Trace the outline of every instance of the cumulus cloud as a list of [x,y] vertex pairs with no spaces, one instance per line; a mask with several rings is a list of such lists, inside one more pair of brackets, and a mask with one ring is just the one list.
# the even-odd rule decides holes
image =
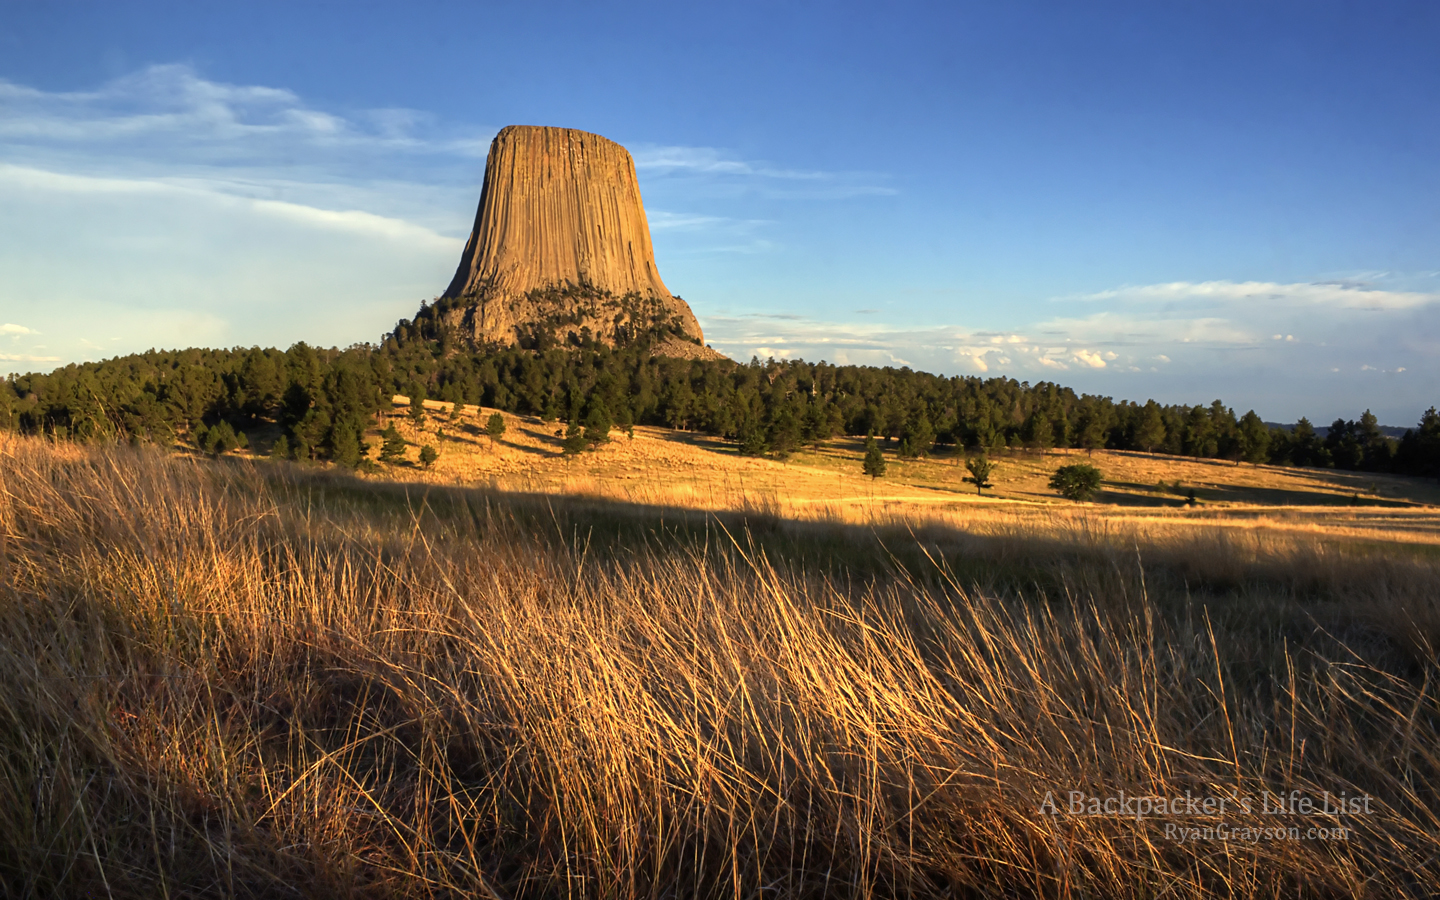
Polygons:
[[37,334],[38,332],[21,325],[10,323],[0,324],[0,334],[17,335],[15,336]]

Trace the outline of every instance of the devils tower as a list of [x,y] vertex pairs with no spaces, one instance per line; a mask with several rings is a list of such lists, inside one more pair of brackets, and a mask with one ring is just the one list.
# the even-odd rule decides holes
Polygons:
[[550,345],[593,341],[612,345],[641,334],[659,335],[667,346],[681,345],[707,355],[701,329],[687,303],[670,293],[658,274],[632,157],[621,145],[589,132],[556,127],[510,126],[500,131],[490,146],[476,221],[454,277],[434,310],[443,326],[471,345]]

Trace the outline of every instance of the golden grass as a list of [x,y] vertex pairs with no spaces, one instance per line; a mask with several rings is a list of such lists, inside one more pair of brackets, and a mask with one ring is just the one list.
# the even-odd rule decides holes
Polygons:
[[[1367,548],[1178,519],[1140,527],[1074,511],[982,523],[784,521],[762,505],[714,517],[610,500],[387,484],[282,466],[205,463],[132,448],[84,448],[0,435],[0,891],[9,896],[925,897],[938,896],[1150,897],[1433,896],[1440,892],[1440,703],[1436,703],[1439,565],[1394,543]],[[1144,796],[1370,795],[1373,812],[1334,818],[1228,812],[1228,827],[1348,827],[1349,840],[1173,841],[1164,826],[1215,824],[1206,816],[1093,817],[1039,812],[1046,792]]]
[[[890,453],[887,477],[875,481],[861,474],[862,440],[841,437],[795,454],[788,462],[740,457],[733,444],[707,435],[641,426],[630,438],[615,430],[609,444],[571,459],[561,456],[563,424],[505,413],[506,435],[494,444],[480,432],[491,411],[465,406],[458,421],[450,421],[448,404],[425,401],[431,417],[418,429],[407,419],[408,399],[396,396],[397,410],[386,416],[413,445],[433,444],[442,452],[433,469],[423,472],[412,462],[399,468],[384,467],[385,477],[434,483],[481,485],[558,494],[585,493],[630,501],[708,509],[738,508],[748,502],[779,502],[791,516],[815,516],[805,509],[842,510],[854,521],[868,518],[868,510],[897,505],[973,512],[973,506],[1066,505],[1047,484],[1057,467],[1081,461],[1097,465],[1106,477],[1099,505],[1123,507],[1131,513],[1179,511],[1193,488],[1203,511],[1255,508],[1417,511],[1440,518],[1440,487],[1433,480],[1352,472],[1255,465],[1132,452],[1056,450],[1043,454],[1021,451],[999,455],[995,488],[981,497],[964,480],[963,455],[941,447],[927,460],[900,460]],[[377,426],[371,444],[379,446]]]

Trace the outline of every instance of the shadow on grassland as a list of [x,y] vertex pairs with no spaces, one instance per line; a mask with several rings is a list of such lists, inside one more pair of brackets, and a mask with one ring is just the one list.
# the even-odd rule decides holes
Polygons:
[[[1200,595],[1214,602],[1254,607],[1259,594],[1281,601],[1370,606],[1377,589],[1394,601],[1427,603],[1440,579],[1434,546],[1276,532],[1191,523],[1174,530],[1152,531],[1134,524],[1117,525],[1102,508],[1058,509],[1051,516],[952,524],[887,517],[870,524],[788,519],[769,503],[717,512],[591,496],[505,491],[493,488],[368,481],[347,474],[288,465],[260,467],[262,474],[288,502],[324,510],[344,527],[371,527],[377,520],[437,527],[451,539],[486,535],[498,529],[536,543],[611,558],[735,551],[841,583],[899,578],[929,587],[944,584],[1005,596],[1059,599],[1090,594],[1119,598],[1144,594],[1153,602],[1185,604]],[[1104,499],[1119,506],[1184,507],[1184,499],[1164,496],[1136,497],[1111,492]],[[1220,498],[1220,491],[1197,491],[1201,502]]]

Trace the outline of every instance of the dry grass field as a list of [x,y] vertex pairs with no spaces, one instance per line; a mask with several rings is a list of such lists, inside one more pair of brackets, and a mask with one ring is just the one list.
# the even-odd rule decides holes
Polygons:
[[[1433,897],[1440,893],[1440,574],[1429,511],[1386,481],[1365,494],[1370,507],[1249,506],[1200,465],[1180,476],[1237,496],[1209,496],[1198,510],[1168,508],[1137,487],[1133,504],[1050,504],[1022,471],[1055,464],[1048,458],[1005,461],[1003,503],[948,491],[954,464],[939,459],[873,484],[849,474],[845,445],[780,463],[733,458],[702,440],[642,431],[567,464],[538,423],[516,422],[497,449],[448,424],[437,466],[363,477],[282,463],[194,459],[144,448],[69,445],[0,435],[0,895],[11,897],[1191,897]],[[1283,472],[1259,475],[1253,490],[1298,490]],[[1073,795],[1132,800],[1091,816]],[[1133,484],[1144,486],[1157,461],[1135,458]],[[1126,458],[1095,455],[1112,479]]]
[[[420,478],[437,483],[484,484],[571,493],[576,485],[585,493],[640,500],[649,492],[673,491],[684,505],[707,509],[732,508],[743,496],[769,497],[798,511],[808,505],[843,506],[894,502],[938,506],[1001,500],[1064,503],[1047,485],[1050,474],[1061,465],[1087,461],[1105,472],[1104,492],[1095,502],[1141,510],[1183,507],[1189,488],[1207,508],[1351,506],[1411,511],[1440,505],[1440,483],[1408,477],[1247,464],[1120,451],[1051,450],[1044,454],[1018,451],[998,455],[994,489],[977,498],[974,486],[964,482],[964,455],[944,448],[925,460],[899,460],[888,446],[886,477],[874,481],[860,472],[864,441],[854,438],[831,439],[822,449],[801,450],[784,463],[740,456],[733,443],[701,434],[638,426],[632,438],[616,428],[609,444],[569,460],[561,455],[564,424],[505,413],[506,434],[494,444],[483,434],[484,420],[496,411],[467,406],[452,420],[449,404],[426,400],[427,420],[418,430],[408,421],[408,399],[397,395],[395,410],[385,416],[414,447],[429,443],[441,451],[438,463]],[[401,468],[396,476],[413,481],[418,471]],[[419,450],[411,449],[407,457],[413,465]],[[379,427],[371,435],[377,447]]]
[[[873,480],[862,473],[863,440],[843,437],[796,453],[786,462],[740,456],[733,443],[701,434],[637,426],[630,437],[617,428],[608,444],[567,459],[561,451],[564,424],[505,414],[506,433],[494,443],[483,435],[484,420],[495,411],[463,406],[458,420],[452,418],[450,405],[427,400],[428,420],[418,429],[408,419],[408,399],[396,396],[396,409],[386,417],[411,444],[405,464],[383,467],[377,478],[440,485],[481,486],[505,492],[597,498],[656,508],[708,511],[756,511],[794,520],[857,524],[937,525],[977,533],[1048,533],[1100,522],[1114,533],[1145,532],[1156,536],[1222,531],[1237,541],[1278,539],[1358,547],[1402,543],[1412,552],[1440,557],[1440,484],[1433,480],[1352,472],[1255,465],[1119,451],[1052,450],[1044,454],[1020,451],[998,455],[994,487],[980,496],[965,478],[964,455],[942,448],[926,460],[900,460],[888,451],[886,477]],[[1047,486],[1051,474],[1062,465],[1087,461],[1106,475],[1101,495],[1086,505],[1065,501]],[[428,470],[417,465],[418,448],[426,444],[439,448],[439,460]],[[1198,503],[1186,503],[1192,488]],[[370,440],[378,448],[378,426]]]

